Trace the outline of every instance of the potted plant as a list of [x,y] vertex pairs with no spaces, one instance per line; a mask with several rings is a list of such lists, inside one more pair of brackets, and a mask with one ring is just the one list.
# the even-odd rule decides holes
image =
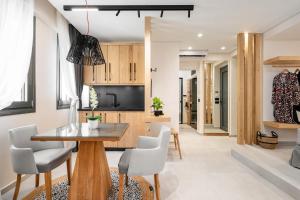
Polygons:
[[99,123],[101,120],[101,116],[95,116],[94,113],[95,108],[97,108],[99,102],[98,101],[97,93],[96,92],[94,88],[92,86],[90,89],[90,103],[92,110],[92,116],[87,117],[88,123],[90,129],[94,129],[98,128],[99,124]]
[[163,115],[163,113],[162,109],[164,104],[160,98],[156,97],[153,98],[153,102],[152,106],[154,110],[154,115],[156,116]]

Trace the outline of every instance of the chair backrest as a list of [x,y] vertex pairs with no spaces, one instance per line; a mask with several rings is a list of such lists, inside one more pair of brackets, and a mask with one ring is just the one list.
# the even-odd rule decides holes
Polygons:
[[161,169],[163,169],[165,163],[167,158],[169,144],[170,140],[171,130],[170,128],[164,125],[161,125],[160,133],[158,137],[160,139],[160,143],[159,147],[160,151],[160,157],[161,155],[160,161]]
[[36,125],[27,125],[29,126],[25,126],[12,129],[9,130],[9,136],[11,144],[17,148],[31,148],[33,152],[37,151],[45,149],[42,143],[43,142],[39,142],[31,141],[31,136],[33,136],[37,134],[37,129]]

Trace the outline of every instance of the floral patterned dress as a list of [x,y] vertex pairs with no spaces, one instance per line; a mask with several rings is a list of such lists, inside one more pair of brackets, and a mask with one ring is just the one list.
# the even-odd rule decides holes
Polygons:
[[295,105],[299,105],[300,103],[300,89],[297,74],[289,72],[287,73],[282,72],[274,77],[273,82],[272,100],[272,104],[274,104],[274,116],[276,121],[284,123],[296,123],[294,119],[293,118],[293,106]]

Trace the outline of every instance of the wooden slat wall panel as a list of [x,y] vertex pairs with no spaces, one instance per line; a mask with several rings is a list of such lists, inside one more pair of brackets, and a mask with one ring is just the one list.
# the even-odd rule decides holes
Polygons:
[[239,101],[238,100],[237,117],[238,139],[238,144],[252,144],[256,142],[256,131],[261,129],[261,95],[262,87],[261,83],[262,73],[262,55],[261,57],[262,49],[262,35],[255,33],[243,34],[245,33],[239,33],[238,36],[237,64],[237,94]]

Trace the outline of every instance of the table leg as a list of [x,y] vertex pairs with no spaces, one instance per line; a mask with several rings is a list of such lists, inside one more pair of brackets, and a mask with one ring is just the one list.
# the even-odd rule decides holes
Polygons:
[[103,142],[80,142],[79,152],[78,152],[75,166],[74,171],[72,178],[72,185],[70,190],[71,196],[71,200],[78,200],[85,199],[94,200],[103,199],[107,199],[112,183],[109,169],[107,161],[104,147]]

